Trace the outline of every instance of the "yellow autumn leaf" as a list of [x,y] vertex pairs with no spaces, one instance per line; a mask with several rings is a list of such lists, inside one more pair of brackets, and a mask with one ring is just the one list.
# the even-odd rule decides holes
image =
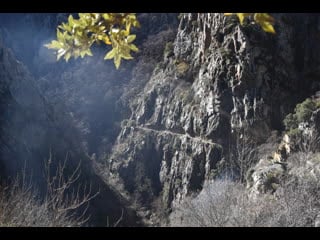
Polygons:
[[61,24],[57,28],[56,40],[54,40],[50,43],[45,45],[47,48],[56,50],[57,60],[59,60],[62,56],[67,62],[72,57],[77,58],[87,56],[85,55],[92,56],[92,53],[90,49],[93,44],[100,44],[101,42],[107,45],[111,45],[111,50],[105,55],[104,59],[114,59],[115,68],[119,68],[122,59],[132,59],[131,51],[137,52],[138,48],[132,43],[136,37],[134,34],[130,35],[131,28],[140,26],[135,13],[79,13],[77,18],[75,18],[70,14],[67,21]]
[[266,13],[224,13],[225,16],[230,16],[236,14],[239,19],[240,24],[243,25],[244,19],[249,16],[252,16],[253,14],[253,19],[255,23],[259,24],[264,31],[270,33],[274,34],[276,33],[273,25],[274,25],[275,20],[270,14]]
[[135,44],[130,44],[129,46],[132,51],[136,52],[140,51],[139,50]]
[[255,13],[254,15],[254,19],[257,24],[259,24],[264,31],[267,32],[275,34],[276,33],[274,29],[273,25],[275,21],[273,17],[270,15],[266,13]]
[[274,18],[270,15],[266,13],[255,13],[254,16],[254,20],[257,22],[268,22],[272,24],[275,22]]
[[132,42],[136,39],[136,35],[134,34],[130,35],[129,35],[126,40],[127,40],[127,43],[131,43]]
[[88,49],[84,52],[89,56],[93,56],[92,51],[91,53],[91,49]]
[[117,54],[115,54],[114,59],[114,63],[116,67],[116,69],[119,69],[119,67],[121,63],[121,57]]
[[243,25],[243,20],[244,22],[245,17],[249,16],[253,13],[236,13],[236,14],[238,17],[241,25]]
[[62,44],[59,42],[55,40],[54,40],[49,44],[45,44],[46,47],[50,49],[58,49],[62,48]]
[[106,13],[104,14],[102,14],[102,16],[105,20],[110,21],[112,18],[110,14]]
[[103,39],[104,43],[108,45],[111,45],[113,43],[109,40],[111,39],[107,36],[106,35]]
[[104,58],[105,60],[114,58],[114,57],[116,53],[116,49],[115,48],[113,49],[106,54]]
[[68,52],[66,53],[64,59],[65,57],[66,62],[68,62],[69,58],[70,60],[71,54],[72,53]]
[[133,59],[133,58],[129,52],[130,51],[123,51],[125,52],[121,52],[120,57],[121,57],[127,60]]
[[81,58],[83,58],[86,54],[86,52],[85,51],[81,51],[80,54]]
[[259,23],[259,24],[265,32],[268,32],[274,34],[276,33],[274,27],[268,22],[263,22]]

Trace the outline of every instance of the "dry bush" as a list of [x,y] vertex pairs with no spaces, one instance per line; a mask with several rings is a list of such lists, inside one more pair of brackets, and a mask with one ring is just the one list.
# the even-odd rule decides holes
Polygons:
[[[91,194],[91,187],[87,187],[79,184],[75,187],[75,182],[80,178],[80,164],[73,170],[69,176],[66,176],[66,164],[69,156],[61,163],[59,163],[53,176],[52,177],[50,169],[52,164],[51,153],[45,170],[47,185],[47,191],[44,200],[40,200],[39,194],[34,189],[31,183],[27,181],[25,171],[23,171],[22,177],[18,177],[10,184],[0,189],[0,226],[25,227],[29,226],[46,227],[68,227],[83,226],[87,221],[89,217],[85,217],[86,211],[90,200],[98,194]],[[81,213],[78,211],[81,207]]]
[[288,163],[288,171],[286,177],[280,180],[280,185],[275,193],[262,194],[254,197],[249,192],[244,186],[244,177],[249,168],[255,164],[256,158],[256,151],[253,143],[244,134],[236,136],[233,149],[230,149],[229,164],[230,179],[238,179],[238,183],[227,179],[214,181],[206,184],[198,195],[193,197],[191,196],[174,209],[170,216],[170,225],[175,226],[214,227],[226,227],[230,226],[235,227],[290,227],[315,226],[320,215],[320,188],[319,177],[316,170],[318,161],[317,154],[319,150],[319,136],[315,134],[303,135],[297,145],[298,152],[294,153],[287,159]]
[[288,182],[277,191],[275,195],[277,199],[274,214],[271,224],[273,226],[299,227],[308,226],[314,226],[314,221],[320,211],[320,185],[318,181],[310,180],[306,180],[296,179]]
[[319,134],[315,131],[308,131],[299,135],[299,141],[297,145],[297,150],[300,152],[311,154],[320,150],[319,148],[320,146],[320,138]]
[[229,226],[233,213],[234,207],[240,199],[244,198],[243,190],[243,186],[227,180],[218,180],[204,186],[203,190],[201,191],[199,195],[194,198],[191,197],[186,199],[171,215],[170,221],[173,226],[184,226],[203,227],[212,226],[216,227]]
[[173,212],[170,217],[171,226],[213,227],[261,227],[296,226],[314,226],[315,220],[320,210],[319,202],[320,196],[319,185],[316,181],[310,182],[305,181],[303,182],[296,181],[292,182],[287,182],[284,186],[280,187],[274,195],[265,194],[254,199],[250,197],[247,191],[240,183],[225,180],[223,181],[216,181],[206,185],[200,194],[193,198],[191,197],[187,199],[178,207]]
[[37,202],[29,184],[18,178],[9,186],[1,188],[0,193],[0,226],[20,227],[21,226],[45,226],[44,224],[49,220],[49,214],[46,208],[38,202]]

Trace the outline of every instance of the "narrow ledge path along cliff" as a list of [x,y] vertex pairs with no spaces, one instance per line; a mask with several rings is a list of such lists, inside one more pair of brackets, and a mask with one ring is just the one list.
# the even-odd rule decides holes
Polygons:
[[134,129],[138,129],[149,132],[149,131],[152,132],[156,133],[160,135],[164,135],[167,134],[183,138],[185,138],[189,139],[193,141],[197,141],[208,144],[215,145],[217,145],[210,140],[205,139],[197,136],[193,137],[191,136],[187,133],[181,133],[175,132],[168,130],[158,130],[155,128],[148,127],[144,126],[134,126],[136,127],[132,127],[134,131]]
[[[98,47],[92,57],[68,62],[56,62],[53,55],[42,45],[56,36],[56,26],[68,18],[68,14],[0,14],[0,179],[6,180],[18,174],[26,163],[34,185],[45,192],[44,161],[51,152],[56,165],[68,156],[68,169],[73,170],[81,160],[81,176],[78,186],[92,182],[92,191],[101,193],[89,203],[88,213],[91,217],[88,226],[104,226],[115,223],[119,226],[162,226],[177,206],[190,197],[198,197],[206,185],[226,176],[232,156],[238,149],[239,135],[245,136],[254,143],[257,153],[249,172],[244,178],[250,196],[258,196],[279,190],[283,178],[303,180],[314,179],[319,183],[320,176],[319,145],[306,155],[300,148],[306,136],[320,136],[320,104],[316,94],[320,89],[320,15],[315,13],[274,13],[276,34],[267,34],[256,24],[239,24],[237,17],[227,17],[220,13],[137,13],[141,28],[135,32],[137,46],[141,51],[135,55],[133,61],[123,61],[118,71],[112,62],[102,60],[106,52]],[[308,224],[314,224],[315,213]]]

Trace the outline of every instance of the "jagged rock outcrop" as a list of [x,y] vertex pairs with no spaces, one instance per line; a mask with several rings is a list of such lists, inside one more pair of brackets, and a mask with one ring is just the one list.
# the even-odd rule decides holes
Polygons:
[[[228,158],[228,149],[233,147],[236,132],[244,132],[257,144],[265,142],[274,130],[283,130],[282,121],[298,102],[319,89],[318,72],[320,48],[318,44],[313,44],[318,38],[318,14],[275,14],[277,35],[273,35],[263,32],[257,25],[240,26],[236,18],[207,13],[209,14],[183,14],[171,53],[165,55],[163,63],[155,69],[152,76],[141,93],[132,100],[132,116],[124,125],[113,150],[114,154],[108,163],[111,175],[121,183],[124,191],[143,193],[145,201],[149,201],[157,196],[161,197],[168,208],[188,194],[200,190],[205,181],[221,174],[224,163]],[[148,182],[142,192],[137,186],[143,186]],[[140,168],[146,175],[140,175]],[[276,172],[283,170],[273,167]]]
[[281,179],[285,176],[287,169],[287,159],[291,152],[291,144],[289,135],[284,135],[282,140],[275,152],[264,158],[260,159],[258,163],[253,168],[248,171],[246,182],[247,180],[247,186],[250,190],[251,195],[254,197],[262,193],[272,193],[276,191],[279,186]]
[[299,107],[295,109],[295,115],[299,117],[286,125],[297,126],[297,128],[288,130],[276,150],[276,151],[261,159],[259,161],[249,172],[247,178],[247,186],[250,190],[253,196],[256,196],[263,193],[276,191],[279,186],[281,181],[285,176],[290,178],[307,179],[311,178],[317,181],[320,179],[320,165],[319,160],[320,134],[319,121],[320,111],[318,103],[319,99],[312,95],[313,100],[307,99],[302,104],[298,104]]

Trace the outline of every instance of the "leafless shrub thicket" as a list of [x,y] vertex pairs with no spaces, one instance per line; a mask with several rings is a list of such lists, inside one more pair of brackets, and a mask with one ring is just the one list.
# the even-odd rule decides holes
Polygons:
[[242,184],[226,180],[217,180],[205,186],[200,194],[194,198],[190,197],[185,200],[181,205],[174,210],[170,217],[171,226],[215,227],[258,227],[295,226],[314,226],[315,220],[320,210],[320,184],[316,181],[300,181],[296,180],[284,183],[283,186],[278,189],[274,195],[264,194],[255,199],[249,197],[248,192]]
[[287,161],[296,168],[300,168],[305,166],[308,160],[309,161],[313,159],[315,154],[316,153],[320,151],[320,137],[318,134],[312,133],[314,134],[301,134],[299,138],[299,140],[296,144],[295,149],[295,153],[291,155],[289,160]]
[[[51,175],[52,161],[51,153],[49,159],[46,165],[45,173],[47,186],[47,191],[44,200],[40,200],[31,183],[25,179],[26,174],[24,170],[22,177],[17,177],[14,182],[4,187],[0,188],[0,226],[31,226],[60,227],[83,226],[89,218],[85,216],[89,201],[99,193],[91,194],[91,187],[87,187],[79,184],[75,188],[75,182],[80,178],[80,164],[66,177],[66,166],[68,155],[62,163],[57,166],[54,176]],[[80,214],[76,210],[80,208],[83,209]]]
[[301,139],[296,144],[295,152],[287,159],[288,169],[286,176],[281,179],[279,188],[272,194],[262,194],[254,198],[250,194],[248,190],[244,186],[245,176],[248,170],[255,164],[257,159],[255,146],[245,134],[236,133],[234,146],[230,151],[228,164],[230,175],[230,179],[216,180],[206,184],[198,195],[193,197],[189,197],[182,203],[174,209],[170,216],[170,226],[220,227],[240,227],[244,226],[251,227],[293,227],[312,226],[319,225],[320,209],[320,185],[316,170],[319,159],[319,147],[320,139],[317,134],[313,134],[301,135]]
[[242,185],[236,184],[231,181],[223,180],[225,181],[216,181],[205,186],[199,195],[194,198],[191,197],[185,200],[171,215],[171,222],[173,226],[192,226],[196,227],[217,226],[215,227],[229,226],[232,221],[231,217],[233,216],[234,207],[233,207],[236,203],[246,196],[243,195]]
[[312,132],[313,133],[305,134],[301,135],[299,144],[298,145],[298,151],[308,153],[313,153],[320,150],[319,148],[320,146],[320,137],[318,133]]
[[47,223],[49,214],[47,210],[44,205],[39,204],[35,199],[31,189],[31,185],[25,181],[25,179],[16,178],[14,182],[10,186],[2,187],[0,190],[0,226],[43,226],[46,221]]
[[320,212],[320,185],[318,181],[313,180],[291,179],[290,181],[285,183],[283,187],[279,188],[275,195],[276,199],[277,207],[275,210],[272,225],[281,226],[297,227],[308,226],[314,226],[314,222],[317,216]]

